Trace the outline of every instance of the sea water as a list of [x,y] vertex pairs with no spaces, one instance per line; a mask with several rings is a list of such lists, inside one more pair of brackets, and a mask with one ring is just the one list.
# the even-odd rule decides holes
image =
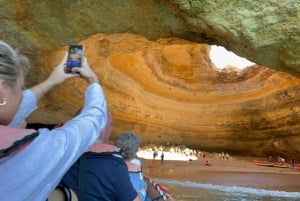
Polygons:
[[247,187],[231,186],[226,186],[207,184],[198,183],[192,182],[183,182],[168,180],[156,179],[152,179],[166,186],[172,193],[172,197],[177,201],[300,201],[300,192],[291,192],[270,190],[251,188]]

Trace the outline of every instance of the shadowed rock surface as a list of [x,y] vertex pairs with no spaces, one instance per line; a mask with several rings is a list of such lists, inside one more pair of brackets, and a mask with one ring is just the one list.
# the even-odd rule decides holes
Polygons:
[[[101,78],[111,111],[114,117],[114,134],[124,130],[134,130],[142,136],[143,142],[185,144],[191,147],[214,151],[227,151],[244,154],[265,156],[273,152],[288,157],[299,155],[299,88],[299,59],[300,47],[299,20],[300,2],[291,0],[282,2],[266,1],[262,2],[248,1],[231,1],[226,3],[207,0],[197,1],[140,1],[136,0],[114,1],[51,1],[47,2],[25,1],[1,1],[0,38],[19,48],[32,60],[33,68],[28,77],[29,86],[42,80],[51,72],[51,68],[60,60],[67,44],[82,42],[87,48],[86,54],[91,64]],[[30,117],[29,121],[38,121],[49,122],[64,121],[71,117],[81,105],[82,93],[87,85],[83,82],[77,80],[68,82],[61,87],[55,89],[41,102],[41,108]],[[218,44],[258,64],[242,71],[228,70],[220,71],[214,68],[208,56],[209,46],[198,43]],[[275,147],[274,143],[279,142],[279,146]],[[125,34],[133,33],[138,35]]]

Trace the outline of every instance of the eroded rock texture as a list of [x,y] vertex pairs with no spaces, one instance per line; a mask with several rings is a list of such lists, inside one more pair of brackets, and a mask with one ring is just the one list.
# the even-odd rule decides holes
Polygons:
[[150,1],[138,0],[86,1],[61,1],[57,0],[37,2],[32,0],[24,1],[1,1],[0,37],[16,45],[20,46],[30,53],[33,59],[38,50],[51,49],[71,43],[76,43],[95,33],[109,33],[128,32],[138,34],[154,40],[159,38],[176,37],[200,43],[219,44],[235,52],[239,55],[246,57],[258,64],[298,74],[300,63],[299,57],[300,53],[299,15],[300,9],[300,2],[296,0],[279,1],[269,0],[263,2],[250,0],[217,1],[205,0],[172,0],[162,1],[158,0]]
[[[144,144],[151,142],[156,143],[186,144],[191,147],[214,151],[225,151],[243,154],[268,155],[272,153],[294,155],[298,153],[300,109],[299,94],[300,80],[292,75],[256,65],[240,71],[234,70],[217,70],[212,64],[208,56],[209,46],[176,39],[159,40],[155,42],[150,41],[143,37],[129,34],[115,34],[109,35],[97,34],[81,42],[86,46],[86,54],[91,65],[99,76],[107,97],[109,108],[114,118],[114,135],[125,130],[133,130],[142,136]],[[30,121],[53,121],[53,119],[67,120],[81,106],[83,93],[87,83],[80,80],[68,81],[55,95],[47,98],[41,106],[40,110],[31,117]],[[65,49],[60,51],[53,59],[49,57],[54,63],[59,61]],[[280,142],[280,147],[274,147],[274,142]],[[70,112],[62,116],[61,110]],[[54,65],[50,63],[49,68]]]
[[[91,1],[50,1],[38,2],[31,0],[24,1],[1,1],[0,38],[19,48],[32,60],[33,68],[28,77],[28,85],[35,84],[46,77],[63,53],[61,49],[70,43],[84,43],[87,47],[87,54],[91,64],[101,78],[108,100],[110,109],[114,116],[115,133],[127,129],[133,130],[141,134],[145,143],[171,141],[176,144],[184,143],[190,146],[208,150],[229,151],[257,155],[265,155],[275,151],[279,154],[291,156],[299,154],[299,101],[298,86],[300,45],[299,22],[300,4],[299,0],[277,1],[270,0],[262,2],[246,0],[242,1],[213,1],[209,0],[189,1],[184,0],[152,1],[135,0]],[[85,82],[71,81],[59,88],[53,89],[41,104],[41,110],[37,111],[29,120],[34,121],[64,121],[72,116],[81,104]],[[222,45],[240,55],[260,65],[238,72],[234,71],[221,72],[214,69],[208,57],[208,45],[200,45],[195,42]],[[140,35],[120,34],[113,33],[132,33]],[[274,147],[274,142],[279,142],[280,146]],[[92,35],[96,33],[104,33],[108,35]]]

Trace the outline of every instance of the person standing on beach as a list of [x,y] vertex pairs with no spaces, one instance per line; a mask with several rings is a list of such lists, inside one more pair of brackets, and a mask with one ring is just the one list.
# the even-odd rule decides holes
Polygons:
[[[64,72],[67,53],[61,62],[52,72],[46,80],[28,90],[23,91],[25,78],[30,65],[27,57],[14,50],[11,46],[0,40],[0,151],[0,189],[1,201],[21,201],[19,200],[37,201],[46,200],[49,195],[57,185],[64,174],[76,160],[97,138],[100,132],[105,125],[107,120],[107,106],[104,94],[98,80],[97,76],[88,64],[86,57],[81,68],[72,68],[74,73],[68,74]],[[86,90],[85,95],[85,103],[82,112],[61,127],[52,130],[44,129],[35,130],[18,128],[21,124],[37,106],[37,102],[48,90],[57,85],[70,78],[80,78],[84,78],[89,85]],[[16,141],[20,143],[13,143]]]
[[164,151],[162,149],[161,156],[161,164],[163,164],[164,158]]

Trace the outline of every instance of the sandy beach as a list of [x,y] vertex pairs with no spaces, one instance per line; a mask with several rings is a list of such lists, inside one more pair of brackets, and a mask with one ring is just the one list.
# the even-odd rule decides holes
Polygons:
[[[187,181],[227,186],[237,186],[258,188],[291,192],[299,192],[300,188],[300,171],[290,167],[285,168],[258,166],[254,161],[261,160],[267,161],[267,158],[243,157],[237,157],[231,156],[231,158],[227,160],[220,159],[207,154],[207,158],[201,158],[190,163],[187,161],[179,161],[165,160],[161,165],[150,168],[147,166],[154,160],[145,159],[141,159],[143,168],[144,175],[154,178],[181,181]],[[209,161],[211,165],[204,165],[205,160]]]

